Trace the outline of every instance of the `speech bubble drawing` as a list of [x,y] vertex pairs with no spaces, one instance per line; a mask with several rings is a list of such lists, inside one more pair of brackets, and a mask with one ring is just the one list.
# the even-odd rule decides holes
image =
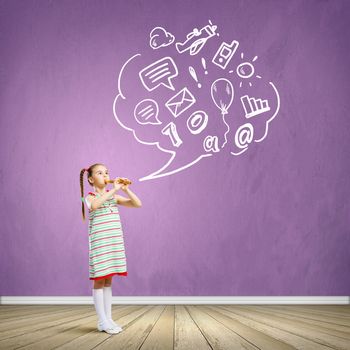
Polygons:
[[150,124],[156,125],[161,124],[161,121],[157,118],[158,116],[159,108],[157,102],[151,99],[145,99],[141,101],[135,106],[134,112],[134,116],[136,120],[138,123],[143,125]]
[[[113,104],[113,113],[118,123],[127,130],[132,132],[136,140],[142,144],[156,146],[159,151],[169,154],[169,159],[161,168],[138,180],[144,181],[172,175],[187,169],[203,159],[221,152],[227,141],[226,134],[232,141],[229,145],[238,149],[238,152],[227,152],[236,156],[250,149],[253,142],[260,142],[267,137],[269,124],[278,114],[280,107],[280,100],[278,90],[272,82],[264,81],[260,75],[251,74],[228,80],[224,78],[224,74],[237,72],[237,66],[241,67],[245,55],[231,55],[229,62],[216,68],[210,57],[203,58],[196,63],[192,55],[177,57],[173,46],[168,45],[161,50],[166,53],[161,59],[154,54],[154,47],[151,47],[153,60],[145,64],[140,53],[136,54],[128,59],[121,68],[118,78],[118,91]],[[217,45],[210,48],[214,52],[220,51],[220,42],[214,36],[206,46]],[[225,127],[225,141],[220,148],[218,135]],[[217,106],[227,116],[227,120],[217,119]],[[183,101],[172,101],[176,97],[181,97],[186,91],[190,92],[188,99],[184,97]],[[197,73],[188,75],[189,67]],[[211,61],[212,65],[208,70],[205,63]],[[196,90],[199,79],[201,83],[201,90]],[[258,78],[258,84],[248,81]],[[181,110],[183,102],[190,102]],[[156,89],[162,84],[167,89]],[[219,83],[223,83],[223,90],[219,89]],[[246,79],[247,84],[243,85],[241,79]],[[273,89],[266,90],[268,83]],[[253,122],[244,124],[248,118]],[[257,55],[251,61],[256,62]],[[129,118],[130,114],[134,114],[134,118]],[[233,99],[234,91],[237,96]]]
[[[212,153],[201,154],[194,157],[190,152],[186,152],[184,157],[180,159],[177,157],[177,152],[161,146],[159,141],[154,141],[150,142],[146,141],[140,137],[134,128],[130,126],[128,122],[121,117],[124,113],[123,105],[128,103],[128,98],[126,90],[123,86],[122,82],[125,78],[126,72],[135,62],[139,57],[140,59],[142,55],[138,53],[129,58],[123,65],[118,76],[118,92],[113,102],[113,113],[116,120],[122,128],[133,133],[134,138],[140,143],[149,146],[155,146],[162,152],[170,154],[170,158],[166,164],[156,171],[148,175],[138,179],[140,181],[150,180],[174,174],[184,170],[190,167],[198,162],[202,159],[212,156]],[[129,71],[134,71],[131,67]],[[137,111],[138,111],[140,106],[138,106]],[[134,111],[137,109],[134,106]],[[205,151],[209,153],[209,150]]]
[[140,71],[139,74],[141,80],[145,88],[149,91],[155,90],[158,86],[163,85],[171,90],[175,90],[173,85],[171,79],[178,75],[178,71],[177,67],[175,63],[171,57],[165,57],[151,64]]

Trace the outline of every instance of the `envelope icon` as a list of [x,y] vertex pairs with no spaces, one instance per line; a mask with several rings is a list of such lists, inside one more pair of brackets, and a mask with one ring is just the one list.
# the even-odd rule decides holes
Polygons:
[[169,110],[175,118],[182,114],[182,113],[193,105],[196,101],[195,97],[193,96],[189,90],[185,87],[179,92],[168,100],[165,104],[165,105]]

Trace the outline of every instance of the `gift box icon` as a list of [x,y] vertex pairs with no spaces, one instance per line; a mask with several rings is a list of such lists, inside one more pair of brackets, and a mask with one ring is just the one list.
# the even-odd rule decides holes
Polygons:
[[165,105],[169,110],[175,118],[182,114],[182,113],[193,105],[196,101],[195,97],[193,96],[189,90],[185,87],[179,92],[171,98],[165,103]]

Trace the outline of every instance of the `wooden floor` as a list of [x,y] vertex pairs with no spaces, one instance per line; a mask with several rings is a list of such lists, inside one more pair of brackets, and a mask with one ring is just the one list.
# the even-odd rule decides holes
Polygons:
[[178,349],[200,350],[213,349],[264,349],[268,350],[301,349],[350,349],[350,305],[344,305],[176,305],[113,305],[112,313],[114,321],[122,325],[123,331],[117,334],[111,335],[97,330],[97,316],[93,304],[89,305],[0,305],[0,349],[61,349],[124,349],[158,350]]

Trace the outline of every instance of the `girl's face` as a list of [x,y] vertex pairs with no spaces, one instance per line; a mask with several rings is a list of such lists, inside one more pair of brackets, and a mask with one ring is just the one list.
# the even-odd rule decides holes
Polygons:
[[109,177],[109,173],[107,168],[103,166],[97,166],[93,171],[92,176],[93,180],[93,185],[100,187],[102,187],[106,186],[105,181],[110,179]]

